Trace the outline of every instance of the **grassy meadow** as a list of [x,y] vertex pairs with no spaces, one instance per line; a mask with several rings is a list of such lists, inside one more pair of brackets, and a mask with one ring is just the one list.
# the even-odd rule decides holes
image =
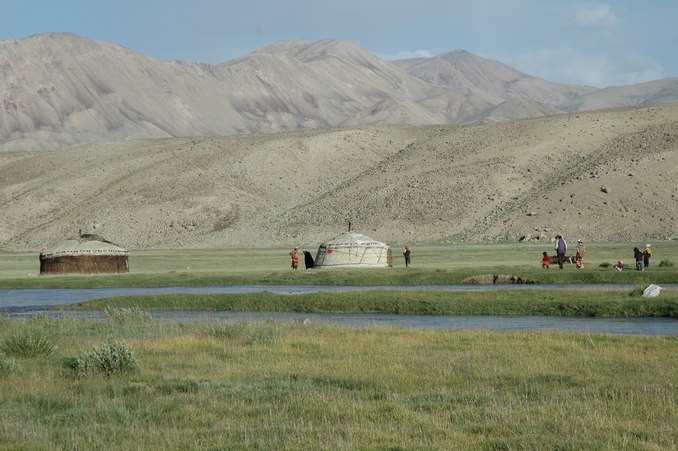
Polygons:
[[[0,253],[0,289],[21,288],[91,288],[95,287],[266,284],[383,285],[409,285],[458,283],[471,276],[499,274],[516,275],[542,283],[621,283],[628,284],[673,283],[678,282],[678,241],[653,242],[654,255],[651,268],[642,272],[634,271],[631,257],[634,244],[620,243],[587,243],[586,266],[579,270],[570,265],[560,271],[555,264],[547,271],[541,269],[541,255],[543,251],[552,252],[552,244],[516,243],[486,244],[457,244],[412,246],[412,266],[405,269],[400,247],[394,247],[394,268],[360,269],[307,270],[302,267],[295,271],[289,269],[288,249],[161,250],[132,250],[130,257],[130,273],[118,275],[61,275],[39,276],[38,253]],[[620,258],[626,262],[625,272],[616,272],[611,268]],[[672,266],[659,266],[662,261],[675,264]],[[600,267],[600,263],[609,263],[610,267]],[[314,255],[315,249],[308,248]]]
[[[678,337],[652,337],[540,332],[439,331],[390,328],[348,328],[292,322],[234,323],[174,323],[150,319],[142,310],[110,310],[104,321],[40,316],[24,322],[0,317],[0,449],[473,449],[678,449]],[[119,345],[116,352],[100,352],[111,340]],[[102,365],[82,366],[95,354]]]

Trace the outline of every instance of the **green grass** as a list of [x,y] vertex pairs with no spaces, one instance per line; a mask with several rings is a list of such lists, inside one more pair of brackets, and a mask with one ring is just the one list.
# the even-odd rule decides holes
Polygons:
[[228,294],[133,295],[93,300],[61,307],[70,310],[90,310],[127,309],[175,311],[236,311],[261,312],[363,313],[417,314],[422,315],[534,315],[600,317],[663,317],[678,318],[678,291],[665,291],[655,298],[641,298],[636,291],[612,290],[571,290],[563,291],[547,290],[541,291],[484,290],[463,292],[435,291],[373,291],[295,294],[262,293]]
[[[59,353],[41,358],[17,358],[10,371],[0,373],[0,449],[469,449],[674,449],[678,448],[678,389],[678,337],[650,337],[540,332],[441,331],[388,328],[347,328],[298,323],[186,324],[144,320],[125,324],[68,318],[57,320],[43,317],[28,321],[3,320],[0,341],[15,334],[39,334],[48,331]],[[109,376],[101,375],[79,378],[65,362],[107,341],[109,336],[128,345],[138,363],[135,371]]]
[[678,279],[678,266],[658,266],[661,261],[678,260],[678,241],[653,242],[654,253],[653,264],[647,271],[638,272],[630,268],[622,273],[598,266],[605,261],[615,263],[619,258],[629,262],[631,245],[623,243],[587,243],[586,268],[578,270],[569,264],[562,272],[555,267],[547,271],[541,269],[541,251],[551,251],[551,244],[514,243],[510,244],[461,244],[413,246],[413,267],[405,268],[398,247],[394,248],[395,268],[374,269],[290,270],[286,249],[166,250],[132,250],[130,258],[130,273],[118,275],[98,275],[38,276],[39,266],[37,254],[18,254],[0,253],[0,289],[19,288],[69,288],[173,286],[260,284],[387,285],[406,285],[458,283],[470,276],[492,274],[516,275],[543,283],[624,283],[628,284],[675,283]]

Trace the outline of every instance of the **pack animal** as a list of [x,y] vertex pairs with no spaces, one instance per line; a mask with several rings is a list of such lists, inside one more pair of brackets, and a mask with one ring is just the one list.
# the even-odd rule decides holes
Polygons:
[[[575,256],[565,256],[564,259],[564,263],[576,264],[575,263]],[[556,263],[557,263],[557,255],[554,255],[550,257],[551,264]]]

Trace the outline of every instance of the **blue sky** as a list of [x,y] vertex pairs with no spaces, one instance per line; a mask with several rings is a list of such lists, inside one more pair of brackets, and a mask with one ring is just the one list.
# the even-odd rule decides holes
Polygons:
[[464,49],[551,81],[602,87],[635,83],[678,76],[678,0],[610,0],[606,2],[557,0],[300,0],[292,2],[281,0],[0,0],[0,40],[48,32],[70,32],[88,38],[122,45],[142,54],[164,60],[217,63],[224,62],[279,40],[316,40],[331,38],[346,40],[388,60],[420,56],[432,56],[457,49]]

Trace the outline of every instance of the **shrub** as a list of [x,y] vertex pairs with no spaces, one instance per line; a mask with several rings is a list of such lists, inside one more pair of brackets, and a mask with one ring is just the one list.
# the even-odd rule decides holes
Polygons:
[[0,346],[0,350],[6,354],[11,356],[27,358],[42,357],[54,354],[56,350],[56,346],[46,336],[33,333],[17,333],[4,339]]
[[8,359],[4,354],[0,352],[0,377],[13,373],[20,372],[20,365],[18,365],[14,359]]
[[661,267],[673,267],[674,265],[674,263],[670,260],[661,260],[658,266]]
[[645,289],[645,286],[640,286],[638,285],[632,289],[629,293],[629,296],[634,297],[641,297]]
[[105,342],[98,346],[94,346],[91,351],[82,354],[74,358],[69,364],[79,377],[82,377],[99,373],[109,376],[133,371],[137,369],[137,362],[132,352],[126,343],[117,341],[113,339],[109,336]]
[[611,266],[612,265],[608,262],[603,262],[599,264],[599,267],[603,268],[607,268]]

